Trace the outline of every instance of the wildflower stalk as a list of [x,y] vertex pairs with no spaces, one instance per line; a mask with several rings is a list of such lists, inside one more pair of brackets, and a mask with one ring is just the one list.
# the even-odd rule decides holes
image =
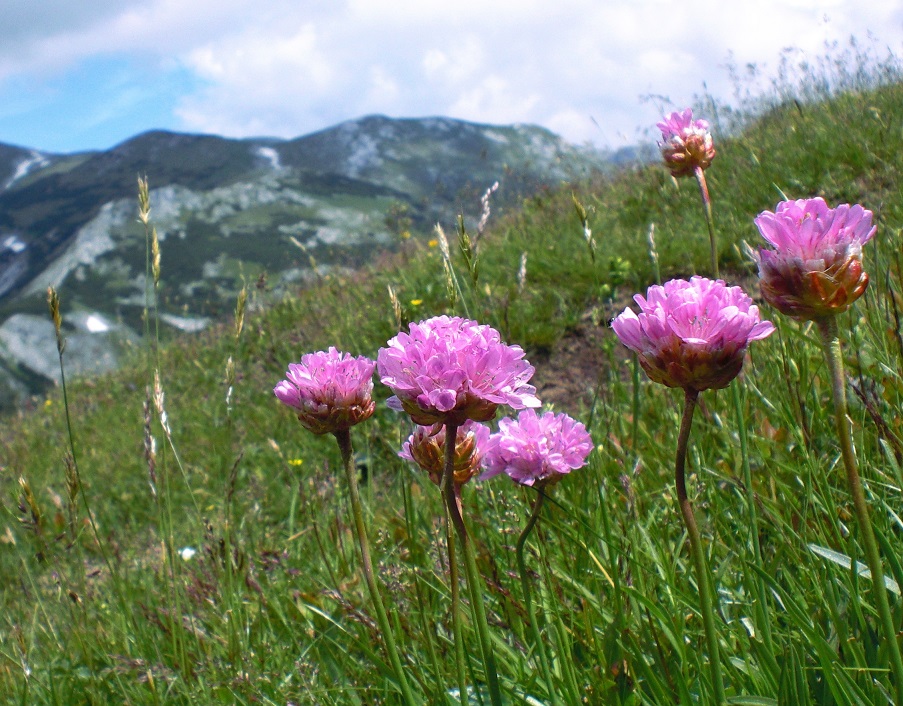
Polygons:
[[446,502],[446,540],[448,556],[452,611],[452,622],[455,656],[456,670],[459,692],[459,701],[462,706],[468,705],[466,670],[466,662],[460,594],[460,577],[457,562],[453,524],[449,509]]
[[474,620],[489,689],[492,706],[502,706],[501,691],[482,597],[478,580],[480,576],[472,544],[461,513],[460,504],[460,495],[454,485],[454,471],[455,449],[459,424],[446,422],[445,465],[442,478],[442,492],[447,510],[447,517],[451,520],[464,556],[466,582],[470,596]]
[[551,672],[550,665],[535,613],[532,607],[531,589],[524,556],[524,550],[527,539],[537,523],[545,498],[545,494],[542,488],[539,488],[528,522],[518,539],[516,546],[516,555],[519,569],[525,609],[529,617],[530,624],[549,696],[552,704],[557,703]]
[[349,428],[333,432],[339,446],[348,486],[352,512],[357,537],[362,569],[383,639],[384,645],[395,675],[405,703],[409,706],[419,704],[409,686],[395,642],[393,632],[375,578],[369,547],[353,457],[350,433]]
[[639,420],[641,403],[640,389],[640,368],[639,357],[634,351],[631,355],[632,359],[631,377],[632,389],[632,408],[631,431],[631,447],[635,455],[639,458],[638,439]]
[[[731,385],[741,453],[741,458],[744,480],[755,563],[761,574],[757,578],[759,619],[760,627],[772,670],[779,671],[777,664],[773,659],[774,655],[770,621],[765,598],[767,592],[763,578],[764,570],[758,532],[756,508],[748,450],[748,438],[741,397],[740,382]],[[699,187],[710,238],[712,266],[715,277],[719,276],[718,260],[712,206],[704,171],[701,167],[697,166],[694,171]]]
[[719,646],[715,623],[713,607],[713,589],[706,563],[704,550],[692,507],[687,495],[685,476],[685,463],[689,437],[699,392],[688,387],[685,391],[685,401],[678,439],[675,468],[676,489],[681,512],[690,542],[695,568],[700,600],[700,605],[708,647],[711,677],[716,704],[720,705],[726,703],[721,671]]
[[903,704],[903,660],[889,604],[881,559],[875,535],[870,520],[853,444],[849,418],[847,414],[846,383],[836,317],[829,315],[815,320],[821,336],[825,355],[832,381],[835,424],[847,478],[847,482],[860,530],[867,563],[871,573],[873,595],[877,607],[881,631],[887,644],[896,695],[896,703]]
[[716,279],[720,278],[719,271],[716,238],[711,201],[703,168],[700,166],[696,166],[694,172],[699,187],[700,193],[703,204],[710,241],[710,246],[711,266],[713,274]]

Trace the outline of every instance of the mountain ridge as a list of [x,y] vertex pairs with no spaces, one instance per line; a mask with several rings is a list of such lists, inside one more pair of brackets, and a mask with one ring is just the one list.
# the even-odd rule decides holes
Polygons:
[[[84,320],[96,315],[127,340],[142,328],[145,281],[145,234],[136,220],[136,177],[147,177],[150,182],[152,217],[163,245],[164,279],[161,283],[161,312],[176,329],[192,330],[229,309],[243,283],[265,274],[278,293],[330,269],[362,266],[376,251],[394,248],[403,232],[428,233],[436,222],[451,223],[458,213],[479,217],[479,197],[496,181],[502,185],[492,200],[496,211],[543,186],[580,178],[609,167],[610,154],[572,145],[542,127],[528,125],[488,125],[440,117],[400,119],[371,114],[295,138],[235,138],[149,129],[106,150],[58,154],[0,143],[0,278],[0,402],[36,390],[35,376],[46,381],[47,369],[38,359],[53,353],[51,340],[36,346],[21,346],[21,339],[43,340],[26,332],[43,329],[45,287],[56,286],[68,310]],[[72,370],[96,370],[96,355],[81,363],[73,352]]]

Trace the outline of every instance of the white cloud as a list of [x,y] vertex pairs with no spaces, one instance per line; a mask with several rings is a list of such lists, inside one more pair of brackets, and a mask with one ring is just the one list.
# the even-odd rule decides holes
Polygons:
[[667,0],[558,0],[553,4],[539,0],[457,0],[454,4],[425,0],[192,0],[85,0],[79,3],[45,0],[40,3],[0,2],[0,78],[59,72],[97,54],[140,55],[158,64],[162,73],[178,66],[198,78],[198,89],[180,99],[172,127],[237,136],[260,134],[291,137],[367,113],[398,115],[444,115],[478,121],[538,122],[576,141],[591,139],[616,146],[635,137],[637,125],[654,123],[659,105],[642,103],[639,95],[664,94],[683,106],[706,85],[717,97],[728,98],[733,90],[723,66],[731,51],[736,65],[758,64],[766,76],[777,67],[783,49],[794,45],[817,57],[825,43],[876,32],[876,45],[901,50],[903,7],[889,0],[759,0],[755,3],[725,3],[718,0],[699,0],[679,11]]
[[369,85],[364,103],[378,105],[384,105],[391,104],[397,101],[402,89],[396,79],[383,67],[378,65],[370,68],[369,73]]
[[486,69],[486,54],[481,43],[477,37],[470,35],[459,41],[450,49],[444,49],[432,47],[428,48],[421,62],[425,76],[429,80],[449,85],[461,84],[474,78]]
[[497,75],[488,75],[473,86],[465,88],[459,93],[456,100],[449,107],[450,114],[458,116],[465,115],[476,122],[500,123],[525,122],[519,116],[531,115],[541,99],[539,94],[524,91],[522,86],[516,85]]

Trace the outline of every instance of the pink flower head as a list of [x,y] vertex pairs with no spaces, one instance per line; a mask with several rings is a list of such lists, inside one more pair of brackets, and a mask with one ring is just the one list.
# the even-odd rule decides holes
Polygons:
[[524,351],[518,346],[502,344],[499,332],[489,326],[458,317],[438,316],[410,326],[410,333],[400,333],[378,351],[377,368],[381,381],[395,393],[387,402],[391,408],[407,412],[416,424],[431,425],[450,422],[461,425],[465,420],[486,421],[493,417],[498,405],[506,404],[516,409],[540,406],[533,387],[527,384],[535,369],[524,360]]
[[708,168],[716,154],[709,128],[709,123],[705,120],[692,120],[692,109],[687,108],[681,112],[673,112],[656,125],[662,133],[662,141],[658,143],[664,160],[674,177],[679,177],[693,175],[697,167],[704,169]]
[[559,481],[562,476],[585,465],[586,459],[593,447],[591,438],[584,426],[567,415],[547,412],[540,417],[533,409],[527,409],[520,413],[516,421],[508,418],[500,420],[498,433],[492,435],[489,448],[482,463],[487,470],[481,475],[481,479],[489,478],[504,472],[515,481],[524,485],[551,485]]
[[[416,463],[428,473],[430,479],[437,485],[441,483],[445,462],[445,442],[446,430],[444,426],[435,431],[435,427],[418,425],[414,432],[404,444],[399,456]],[[460,486],[469,481],[478,471],[490,440],[490,429],[485,425],[469,420],[457,428],[453,473],[455,485]]]
[[344,431],[370,417],[376,408],[372,399],[374,362],[363,356],[356,358],[331,347],[327,351],[303,355],[300,363],[290,364],[285,380],[280,381],[274,389],[275,395],[284,403],[297,411],[299,421],[308,429],[316,434]]
[[750,341],[763,339],[774,331],[773,323],[760,320],[758,308],[740,287],[727,287],[723,281],[694,276],[689,280],[671,280],[663,286],[653,285],[648,290],[646,299],[639,295],[633,297],[642,310],[639,316],[627,308],[611,324],[622,343],[639,355],[640,364],[652,380],[668,386],[697,391],[726,387],[741,370],[746,349]]
[[822,198],[780,202],[773,213],[764,210],[755,220],[760,233],[775,249],[761,249],[758,255],[760,286],[764,298],[781,312],[799,320],[808,320],[841,313],[863,294],[870,279],[862,267],[862,247],[877,231],[872,224],[872,213],[861,206],[844,204],[832,210]]

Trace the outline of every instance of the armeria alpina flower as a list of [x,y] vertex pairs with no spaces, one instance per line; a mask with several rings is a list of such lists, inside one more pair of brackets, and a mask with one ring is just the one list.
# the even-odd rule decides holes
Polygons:
[[820,198],[780,202],[773,213],[765,210],[754,220],[760,233],[775,249],[761,249],[758,254],[760,285],[763,297],[781,312],[799,320],[810,320],[843,312],[864,293],[869,281],[868,275],[862,268],[862,246],[872,238],[877,229],[872,224],[872,213],[861,206],[844,204],[832,209]]
[[587,458],[593,447],[591,438],[584,426],[567,415],[548,412],[540,416],[532,409],[526,409],[519,414],[516,421],[508,418],[500,420],[498,433],[492,435],[483,463],[486,469],[480,479],[486,479],[504,472],[516,482],[530,486],[536,485],[547,486],[556,483],[566,474],[585,465]]
[[370,417],[376,408],[372,399],[374,362],[366,357],[355,357],[331,347],[325,352],[316,352],[302,356],[301,362],[290,364],[286,377],[274,389],[274,393],[282,402],[296,410],[300,422],[308,429],[316,434],[332,433],[346,430]]
[[639,295],[633,297],[642,310],[638,316],[628,308],[612,322],[612,327],[623,344],[638,353],[640,363],[652,381],[697,392],[712,388],[725,388],[741,370],[746,349],[750,341],[764,339],[774,331],[773,323],[760,320],[758,308],[740,287],[727,287],[724,282],[695,276],[689,281],[672,279],[663,286],[653,285],[648,290],[646,298]]
[[[445,463],[445,445],[446,429],[444,425],[434,432],[434,427],[418,425],[399,453],[400,457],[414,462],[427,472],[431,481],[439,486],[443,474]],[[490,430],[486,425],[469,420],[458,427],[454,452],[454,460],[453,477],[455,485],[461,486],[470,480],[479,470],[490,441]]]
[[658,143],[664,160],[674,178],[693,175],[697,167],[704,170],[710,165],[716,154],[708,122],[701,119],[693,120],[691,108],[687,108],[681,112],[673,112],[656,125],[662,133],[662,141]]
[[410,325],[410,333],[400,333],[378,352],[377,369],[382,383],[388,386],[395,394],[387,401],[391,408],[407,412],[416,424],[427,425],[445,423],[463,424],[466,420],[485,421],[492,419],[499,404],[506,404],[516,409],[540,406],[534,387],[527,384],[535,369],[524,359],[524,352],[520,347],[504,344],[498,331],[489,326],[457,317],[440,316]]

